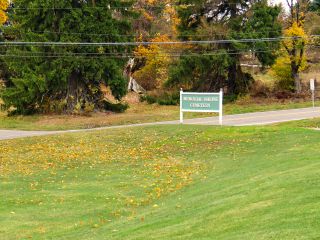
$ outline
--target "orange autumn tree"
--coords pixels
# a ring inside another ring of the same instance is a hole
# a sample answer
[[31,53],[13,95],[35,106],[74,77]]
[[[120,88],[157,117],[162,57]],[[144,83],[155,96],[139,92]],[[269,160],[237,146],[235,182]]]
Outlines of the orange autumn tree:
[[0,0],[0,24],[2,25],[6,22],[8,18],[5,11],[6,11],[9,6],[9,1],[7,0]]
[[[6,11],[9,6],[9,1],[7,0],[0,0],[0,24],[2,25],[6,22],[8,18],[5,11]],[[0,89],[3,89],[5,86],[3,79],[0,79]],[[0,109],[1,111],[1,106],[3,103],[1,99],[0,100]]]
[[[307,63],[306,58],[305,51],[306,53],[305,47],[308,41],[308,38],[302,26],[300,26],[294,21],[289,28],[284,31],[284,35],[287,39],[284,39],[282,43],[286,51],[280,58],[286,62],[289,67],[290,71],[288,78],[293,81],[294,89],[296,93],[300,93],[302,89],[301,79],[299,77],[300,72],[305,69]],[[275,62],[279,64],[279,61]]]
[[305,60],[306,44],[307,46],[308,37],[304,29],[305,14],[308,8],[308,1],[301,1],[287,0],[287,4],[289,8],[290,12],[288,18],[288,28],[284,31],[284,35],[286,38],[283,42],[283,46],[285,49],[288,56],[291,72],[291,78],[294,83],[294,89],[296,93],[301,93],[302,87],[301,80],[299,76],[299,72],[304,69],[303,68]]
[[[157,89],[161,89],[168,78],[169,71],[168,73],[169,66],[172,62],[172,59],[170,55],[174,47],[175,46],[152,44],[148,46],[141,46],[143,45],[138,46],[135,50],[135,57],[137,58],[144,59],[145,65],[134,73],[134,77],[145,89],[150,90]],[[152,42],[167,42],[171,40],[167,35],[160,35],[160,34],[150,40]]]
[[166,42],[177,41],[177,27],[179,23],[179,19],[173,4],[174,0],[167,0],[163,1],[157,0],[140,0],[138,6],[141,6],[141,15],[143,19],[139,21],[144,23],[140,30],[140,35],[137,39],[137,41],[144,42],[143,41],[156,43],[147,46],[143,45],[138,46],[134,51],[136,62],[140,62],[139,67],[133,74],[133,76],[146,90],[163,89],[164,83],[168,80],[169,70],[169,66],[173,63],[174,59],[172,55],[176,55],[181,51],[181,47],[177,45],[169,45],[155,44],[158,42]]

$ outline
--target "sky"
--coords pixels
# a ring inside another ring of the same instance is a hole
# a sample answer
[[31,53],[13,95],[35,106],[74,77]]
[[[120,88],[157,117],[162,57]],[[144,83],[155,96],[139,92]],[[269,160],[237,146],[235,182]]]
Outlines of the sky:
[[269,2],[273,4],[277,4],[282,3],[282,5],[287,11],[288,9],[288,8],[286,0],[269,0]]
[[280,3],[286,4],[286,0],[272,0],[270,1],[277,4]]
[[286,0],[269,0],[269,2],[273,4],[277,4],[282,3],[283,6],[286,6],[287,5]]

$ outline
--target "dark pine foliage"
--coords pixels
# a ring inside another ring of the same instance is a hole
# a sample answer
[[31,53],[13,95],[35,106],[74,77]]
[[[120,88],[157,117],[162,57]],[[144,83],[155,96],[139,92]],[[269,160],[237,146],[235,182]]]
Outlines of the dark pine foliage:
[[275,38],[281,36],[281,26],[278,20],[278,16],[281,8],[268,6],[267,1],[263,0],[236,0],[230,1],[184,0],[180,0],[178,10],[181,21],[179,28],[180,34],[180,38],[184,40],[217,40],[226,39],[232,41],[226,43],[195,46],[186,50],[193,53],[195,49],[199,54],[191,58],[182,57],[179,63],[171,70],[172,74],[169,83],[173,83],[197,90],[217,90],[222,87],[226,87],[229,94],[238,94],[246,91],[252,79],[250,75],[243,72],[240,65],[242,56],[246,53],[250,52],[255,52],[258,59],[262,65],[267,66],[273,64],[276,57],[276,52],[279,47],[279,42],[268,42],[242,43],[233,40],[241,39],[264,38]]
[[[70,45],[66,46],[40,45],[27,45],[22,46],[6,47],[6,55],[3,59],[11,73],[11,79],[6,83],[7,87],[0,95],[7,107],[15,107],[17,112],[23,114],[49,111],[58,112],[72,112],[76,109],[80,110],[89,105],[97,109],[104,107],[101,85],[109,86],[115,98],[119,99],[126,94],[126,81],[123,76],[123,70],[126,59],[122,58],[132,50],[126,46],[82,46]],[[130,1],[110,0],[15,0],[14,5],[10,11],[10,26],[6,27],[4,35],[12,41],[33,42],[69,42],[88,43],[111,42],[127,42],[132,41],[131,19],[136,15],[130,11],[132,3]]]
[[311,7],[309,7],[310,11],[318,12],[320,15],[320,0],[315,0],[311,1],[311,2],[309,6]]

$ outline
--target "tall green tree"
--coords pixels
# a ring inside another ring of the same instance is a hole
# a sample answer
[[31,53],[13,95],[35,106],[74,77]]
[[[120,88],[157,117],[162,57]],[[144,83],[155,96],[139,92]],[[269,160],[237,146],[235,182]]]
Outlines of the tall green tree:
[[[220,84],[211,84],[211,86],[224,87],[226,86],[230,94],[238,94],[246,90],[250,80],[253,79],[247,74],[243,73],[240,65],[241,56],[246,52],[256,52],[257,57],[263,65],[271,65],[275,59],[275,53],[279,46],[279,43],[269,42],[241,43],[231,40],[254,38],[273,38],[281,35],[281,27],[278,21],[278,16],[281,8],[268,6],[267,1],[239,0],[228,1],[228,0],[219,1],[193,0],[181,0],[178,13],[181,19],[181,23],[179,28],[182,40],[217,40],[226,39],[231,41],[226,43],[202,45],[193,48],[205,57],[205,54],[209,52],[214,56],[214,61],[207,63],[215,65],[214,69],[218,69],[225,65],[223,75],[221,70],[218,75],[214,76],[208,72],[202,72],[200,79],[206,76],[210,76],[212,82],[215,78],[219,79]],[[188,75],[192,78],[200,73],[196,72],[192,75]],[[220,80],[224,75],[225,81]]]
[[318,12],[320,15],[320,0],[312,0],[310,3],[309,10],[310,8],[310,11]]
[[[49,44],[45,45],[25,44],[24,46],[9,47],[4,59],[13,75],[1,95],[7,107],[15,107],[19,113],[26,113],[38,111],[58,111],[71,112],[82,109],[89,105],[98,108],[103,107],[101,86],[106,85],[110,88],[115,98],[120,99],[126,92],[126,81],[123,76],[123,68],[127,60],[121,57],[132,50],[125,46],[94,46],[76,45],[58,46]],[[82,43],[119,42],[132,41],[132,30],[130,21],[135,14],[130,11],[132,1],[110,0],[90,0],[86,1],[72,0],[15,0],[9,16],[12,25],[5,30],[6,37],[16,41],[29,42],[59,42]]]

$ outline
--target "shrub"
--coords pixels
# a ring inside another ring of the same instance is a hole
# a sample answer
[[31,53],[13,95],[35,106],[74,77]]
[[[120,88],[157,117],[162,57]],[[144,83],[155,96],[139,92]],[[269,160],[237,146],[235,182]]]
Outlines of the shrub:
[[169,93],[165,94],[161,97],[157,101],[159,105],[178,105],[180,101],[180,95],[179,93],[177,94],[178,93],[168,94]]
[[103,102],[104,108],[105,110],[114,112],[118,113],[122,113],[126,111],[129,107],[130,106],[126,103],[117,103],[115,104],[105,100]]
[[155,97],[148,95],[141,95],[140,97],[140,101],[143,102],[147,102],[149,104],[153,104],[157,102],[157,99]]
[[223,99],[224,103],[230,103],[234,102],[238,99],[238,95],[234,94],[230,94],[232,95],[225,95],[224,97],[224,101]]
[[[288,55],[284,55],[286,56],[280,56],[272,67],[272,73],[276,78],[277,79],[276,88],[280,91],[294,91],[294,79],[292,78],[291,71],[290,59]],[[303,71],[307,66],[306,60],[304,56],[304,58],[302,64],[302,65],[299,71]]]
[[267,98],[265,97],[270,97],[271,93],[271,90],[269,86],[268,86],[263,82],[259,80],[257,80],[251,85],[250,90],[250,95],[253,97],[262,97]]
[[95,104],[93,103],[86,102],[84,106],[83,114],[87,116],[90,116],[92,112],[93,112],[95,108]]
[[151,92],[153,93],[149,93],[149,95],[144,95],[140,97],[140,101],[143,102],[147,102],[148,104],[152,104],[156,103],[160,105],[178,105],[180,101],[180,96],[179,92],[172,93],[168,92]]

